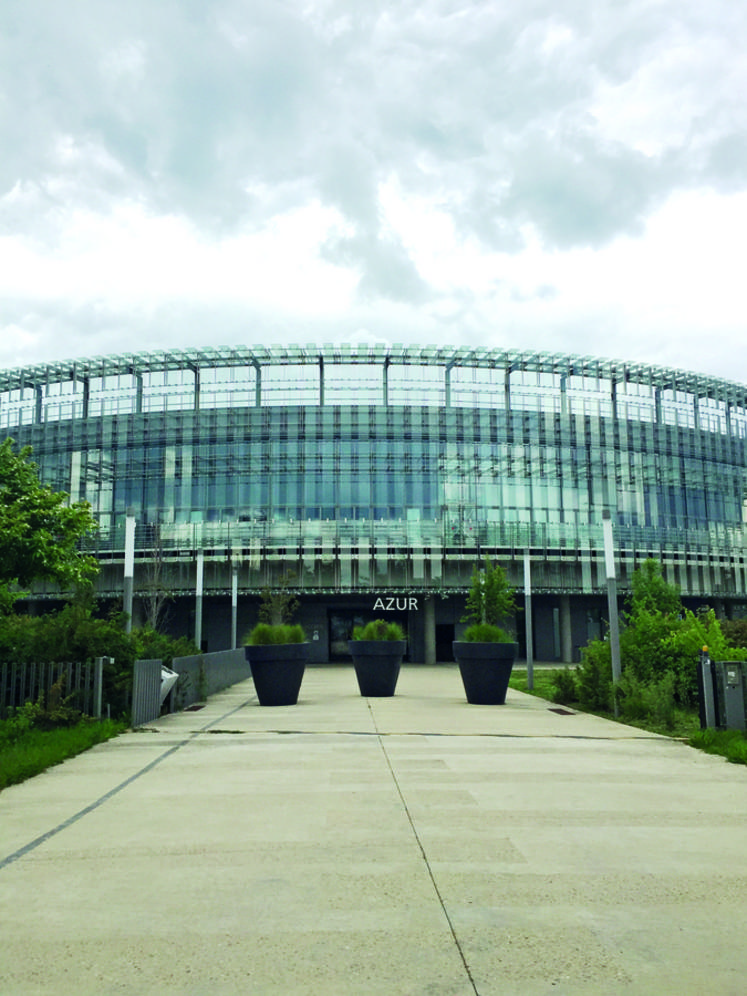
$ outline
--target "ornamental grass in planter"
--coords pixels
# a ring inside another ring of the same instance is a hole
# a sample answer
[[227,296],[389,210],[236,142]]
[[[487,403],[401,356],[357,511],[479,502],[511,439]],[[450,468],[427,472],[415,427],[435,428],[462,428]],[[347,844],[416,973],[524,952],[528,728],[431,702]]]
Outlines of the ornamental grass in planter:
[[366,697],[389,697],[394,695],[406,644],[403,631],[398,624],[381,619],[376,619],[361,627],[355,627],[352,638],[348,644],[352,656],[360,694]]
[[462,639],[453,643],[454,656],[459,666],[467,700],[471,704],[504,704],[517,647],[510,634],[497,623],[515,611],[515,591],[509,586],[504,570],[498,565],[492,565],[486,557],[484,569],[473,569],[472,584],[467,600],[464,621],[474,620],[464,633]]
[[267,706],[296,705],[309,653],[309,646],[303,629],[300,625],[282,624],[272,624],[261,622],[256,625],[245,640],[245,654],[248,661],[260,705]]

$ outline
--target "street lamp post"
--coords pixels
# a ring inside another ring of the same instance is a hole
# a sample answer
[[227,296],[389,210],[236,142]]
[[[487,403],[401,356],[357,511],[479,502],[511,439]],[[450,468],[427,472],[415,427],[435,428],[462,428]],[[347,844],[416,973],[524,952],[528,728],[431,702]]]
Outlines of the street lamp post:
[[128,634],[132,631],[133,598],[134,584],[134,557],[136,521],[133,510],[128,508],[126,513],[125,524],[124,586],[123,591],[123,609],[126,616],[125,629]]
[[614,554],[613,531],[610,511],[606,508],[603,512],[603,529],[607,586],[611,657],[613,681],[613,700],[614,716],[618,717],[617,687],[621,677],[621,670],[616,576]]
[[525,599],[525,623],[527,668],[527,689],[531,692],[534,688],[534,660],[532,624],[532,601],[530,556],[528,548],[524,553],[524,577]]

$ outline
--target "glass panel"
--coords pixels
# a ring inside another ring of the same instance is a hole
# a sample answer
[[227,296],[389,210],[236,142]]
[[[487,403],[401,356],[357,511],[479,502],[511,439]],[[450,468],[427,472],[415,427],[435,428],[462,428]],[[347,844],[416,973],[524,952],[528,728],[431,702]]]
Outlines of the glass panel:
[[445,402],[445,371],[443,366],[428,366],[392,364],[388,368],[388,400],[390,405],[426,405],[443,406]]
[[325,405],[384,405],[383,386],[383,364],[345,364],[327,363],[324,367],[324,395]]
[[261,385],[261,406],[298,405],[320,405],[320,369],[318,365],[310,364],[289,364],[276,366],[266,366],[262,368]]

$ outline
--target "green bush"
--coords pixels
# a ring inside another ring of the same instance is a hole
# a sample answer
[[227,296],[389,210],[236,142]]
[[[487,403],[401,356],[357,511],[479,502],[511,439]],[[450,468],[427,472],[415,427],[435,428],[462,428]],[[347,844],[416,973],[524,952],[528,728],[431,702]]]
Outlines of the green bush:
[[405,639],[404,633],[401,627],[395,622],[389,622],[383,619],[377,619],[371,621],[364,626],[356,626],[353,631],[352,639],[356,641],[360,640],[375,641],[400,641]]
[[[628,610],[623,614],[620,638],[621,681],[617,691],[617,701],[627,719],[657,717],[656,722],[666,727],[673,722],[674,707],[693,708],[698,702],[697,665],[702,648],[707,646],[712,660],[747,659],[747,649],[733,644],[747,632],[747,628],[737,625],[723,628],[713,610],[707,608],[695,613],[683,608],[677,587],[664,581],[661,566],[651,558],[634,572],[632,578],[632,595],[628,601]],[[580,704],[593,711],[608,711],[611,707],[611,654],[608,640],[596,640],[582,650],[582,662],[576,674]]]
[[488,623],[478,623],[473,624],[466,629],[462,637],[465,642],[488,643],[510,643],[514,642],[509,634],[499,626]]
[[728,644],[733,647],[747,647],[747,619],[744,618],[735,620],[721,620],[720,623],[723,634]]
[[166,667],[171,667],[174,658],[196,655],[201,651],[189,637],[172,637],[147,627],[142,629],[133,631],[132,636],[136,644],[136,652],[138,660],[160,659]]
[[617,697],[619,709],[621,716],[630,720],[636,720],[643,719],[646,715],[646,708],[644,702],[644,691],[648,686],[639,679],[632,668],[627,668],[623,671],[617,691]]
[[670,636],[669,643],[672,649],[673,662],[671,668],[676,677],[676,696],[678,701],[686,706],[694,706],[698,703],[697,664],[702,647],[707,647],[711,660],[722,660],[747,659],[747,652],[744,647],[735,647],[730,645],[722,629],[722,625],[711,608],[695,613],[686,610],[683,618]]
[[583,708],[592,711],[612,711],[612,676],[611,653],[609,642],[602,640],[594,640],[582,649],[582,659],[576,670],[576,683],[579,702]]
[[574,671],[567,667],[557,671],[552,678],[552,702],[559,704],[569,704],[578,701],[578,692],[576,686],[576,680]]
[[22,706],[12,709],[8,718],[0,723],[0,750],[7,746],[15,743],[19,740],[34,727],[37,719],[42,710],[39,704],[31,702],[27,702]]
[[187,638],[173,638],[147,628],[126,633],[124,614],[114,613],[105,618],[97,617],[94,600],[84,594],[63,607],[60,611],[39,616],[15,614],[0,616],[0,662],[25,664],[89,661],[99,657],[114,657],[114,664],[104,664],[103,683],[103,702],[116,717],[127,713],[131,693],[134,661],[138,659],[161,659],[168,667],[174,657],[198,653],[198,648]]
[[284,624],[274,625],[267,623],[258,623],[246,637],[245,644],[252,646],[290,644],[299,644],[305,642],[306,638],[303,628],[299,625]]
[[656,609],[640,609],[624,617],[620,638],[620,653],[622,666],[630,670],[639,681],[645,682],[656,679],[676,666],[678,653],[671,641],[672,632],[681,624],[678,616],[668,615]]
[[666,673],[659,680],[652,680],[646,683],[640,681],[631,669],[624,669],[617,690],[618,704],[621,717],[630,720],[645,720],[657,726],[670,730],[675,726],[675,690],[676,678],[673,672]]
[[667,673],[659,681],[655,682],[647,688],[644,700],[649,714],[655,723],[659,724],[669,730],[673,730],[675,723],[675,699],[676,677],[673,673]]

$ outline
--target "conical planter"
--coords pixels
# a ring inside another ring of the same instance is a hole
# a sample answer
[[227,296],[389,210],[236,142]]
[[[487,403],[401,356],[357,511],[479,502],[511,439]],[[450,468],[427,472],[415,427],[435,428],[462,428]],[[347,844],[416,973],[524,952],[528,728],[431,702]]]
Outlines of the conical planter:
[[250,645],[245,647],[246,658],[250,665],[253,680],[260,705],[265,706],[296,705],[309,653],[309,643],[290,643],[271,645]]
[[366,640],[351,640],[348,644],[352,656],[360,694],[365,697],[389,697],[394,695],[402,660],[406,647],[406,641]]
[[518,647],[516,643],[481,643],[461,641],[453,641],[453,653],[459,667],[467,699],[470,704],[495,705],[504,704],[514,661]]

